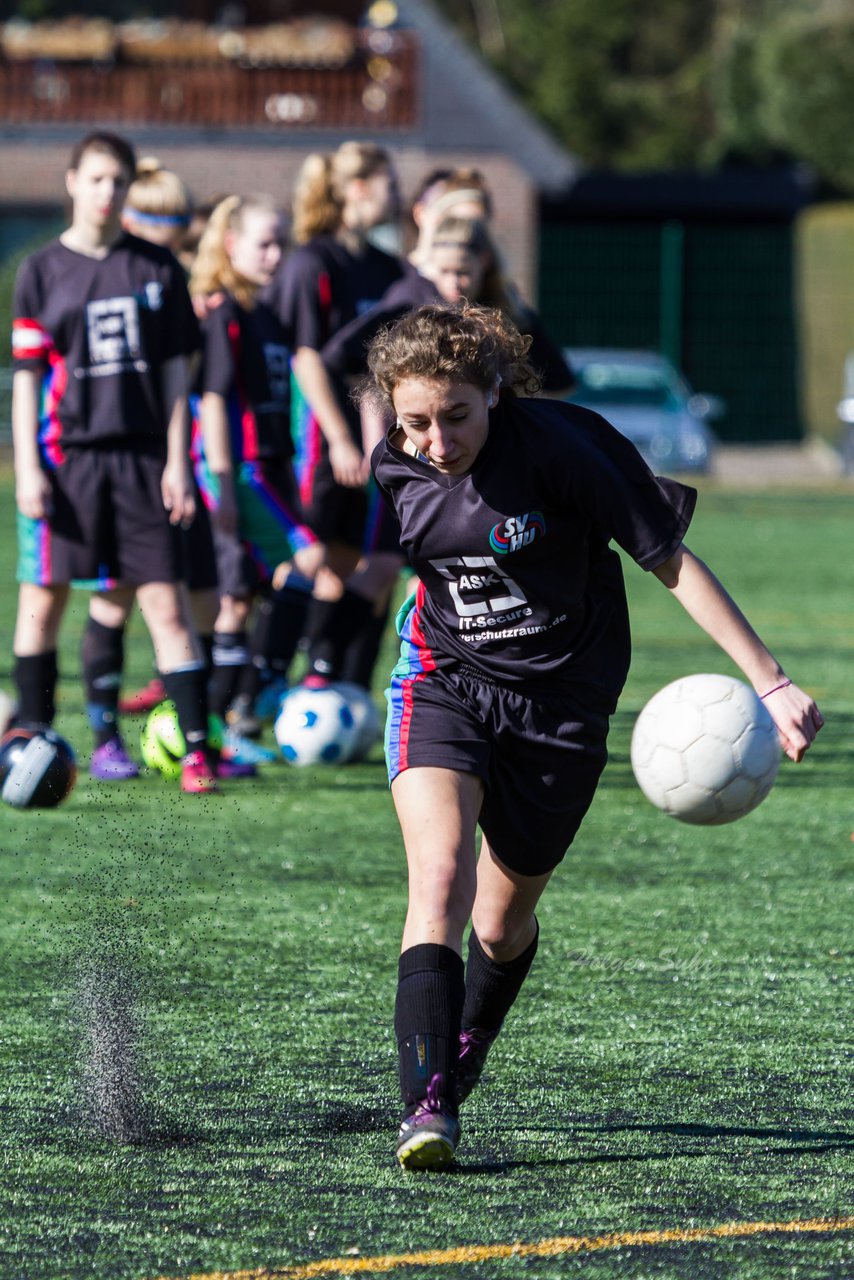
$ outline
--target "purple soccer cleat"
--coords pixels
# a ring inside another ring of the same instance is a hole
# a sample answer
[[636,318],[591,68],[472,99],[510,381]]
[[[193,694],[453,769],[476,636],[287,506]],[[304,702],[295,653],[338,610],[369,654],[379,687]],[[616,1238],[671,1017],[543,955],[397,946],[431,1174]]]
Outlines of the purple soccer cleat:
[[460,1126],[457,1118],[439,1095],[442,1084],[442,1075],[435,1075],[429,1083],[427,1096],[418,1106],[413,1114],[404,1118],[401,1124],[396,1145],[396,1154],[399,1163],[404,1170],[437,1170],[446,1168],[453,1162],[460,1135]]
[[102,781],[126,781],[139,777],[139,766],[128,756],[121,738],[117,735],[95,749],[91,757],[90,766],[90,774],[94,779]]

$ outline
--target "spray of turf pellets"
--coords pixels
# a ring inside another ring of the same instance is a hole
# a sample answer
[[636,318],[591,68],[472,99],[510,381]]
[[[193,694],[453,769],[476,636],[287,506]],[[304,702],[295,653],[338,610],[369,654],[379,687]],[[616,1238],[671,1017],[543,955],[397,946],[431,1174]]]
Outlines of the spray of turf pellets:
[[80,1065],[85,1117],[89,1125],[102,1137],[120,1143],[147,1143],[152,1131],[151,1119],[146,1102],[140,1051],[142,1027],[139,1006],[141,983],[132,965],[113,951],[105,950],[78,960],[74,1009],[79,1041]]

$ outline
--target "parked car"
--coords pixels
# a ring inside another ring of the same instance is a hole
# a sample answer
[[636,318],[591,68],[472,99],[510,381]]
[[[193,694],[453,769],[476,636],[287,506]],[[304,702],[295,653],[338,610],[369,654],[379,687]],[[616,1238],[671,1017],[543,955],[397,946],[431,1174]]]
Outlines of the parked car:
[[707,472],[711,469],[716,438],[708,423],[724,415],[725,405],[719,397],[693,392],[684,377],[666,357],[653,352],[603,348],[567,348],[564,352],[578,380],[569,400],[597,411],[633,442],[652,469],[657,472]]

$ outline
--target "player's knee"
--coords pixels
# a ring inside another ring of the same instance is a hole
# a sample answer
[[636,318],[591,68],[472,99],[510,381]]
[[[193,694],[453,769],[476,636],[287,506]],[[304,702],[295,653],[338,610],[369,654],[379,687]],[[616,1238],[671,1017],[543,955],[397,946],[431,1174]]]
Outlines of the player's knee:
[[499,963],[503,963],[518,954],[522,943],[527,941],[531,928],[531,917],[524,919],[496,917],[491,919],[475,917],[473,921],[473,927],[482,948],[490,958]]

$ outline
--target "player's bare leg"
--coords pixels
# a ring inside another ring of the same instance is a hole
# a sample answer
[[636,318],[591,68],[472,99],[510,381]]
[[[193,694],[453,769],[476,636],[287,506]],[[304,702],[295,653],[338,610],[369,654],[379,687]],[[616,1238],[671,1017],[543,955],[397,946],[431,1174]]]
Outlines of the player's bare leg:
[[182,774],[182,790],[196,792],[208,792],[216,789],[215,776],[216,762],[208,745],[207,677],[206,666],[200,647],[188,619],[184,596],[174,582],[151,582],[139,587],[137,593],[139,605],[152,639],[158,668],[162,675],[167,694],[175,704],[178,719],[187,747]]
[[124,665],[124,642],[125,628],[135,597],[135,589],[129,586],[120,586],[109,590],[94,593],[90,599],[88,621],[82,638],[81,659],[85,690],[86,708],[95,743],[89,770],[96,780],[111,782],[127,781],[138,777],[139,768],[126,751],[121,735],[118,716],[119,694]]

